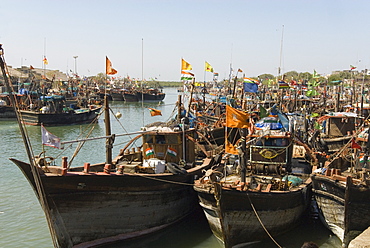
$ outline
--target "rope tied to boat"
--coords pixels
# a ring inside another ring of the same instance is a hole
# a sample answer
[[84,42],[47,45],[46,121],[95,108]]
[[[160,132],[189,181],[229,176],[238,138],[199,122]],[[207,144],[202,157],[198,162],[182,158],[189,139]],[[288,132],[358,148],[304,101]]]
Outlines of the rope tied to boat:
[[194,186],[194,184],[193,183],[189,183],[179,182],[169,180],[161,179],[156,177],[146,176],[142,174],[134,174],[135,176],[139,176],[145,178],[153,180],[158,181],[174,184],[189,186]]
[[255,208],[253,203],[252,202],[248,193],[249,192],[246,192],[249,201],[254,213],[262,227],[271,240],[278,246],[276,247],[282,248],[281,244],[280,246],[279,244],[272,236],[267,229],[260,218]]

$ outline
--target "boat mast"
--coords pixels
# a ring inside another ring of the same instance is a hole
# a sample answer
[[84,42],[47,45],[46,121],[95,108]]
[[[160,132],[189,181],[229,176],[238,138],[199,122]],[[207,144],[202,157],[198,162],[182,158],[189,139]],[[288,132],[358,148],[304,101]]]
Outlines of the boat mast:
[[3,57],[4,52],[3,51],[2,44],[0,44],[0,65],[7,90],[9,94],[10,100],[16,114],[17,121],[25,147],[29,161],[32,174],[34,179],[36,191],[40,201],[41,206],[45,213],[48,225],[51,235],[54,247],[59,248],[60,244],[58,243],[57,238],[50,214],[50,209],[46,200],[45,195],[44,189],[41,181],[40,174],[33,158],[33,154],[30,140],[26,133],[25,127],[23,125],[21,121],[21,117],[19,113],[16,100],[12,89],[10,80],[7,75],[5,67],[5,60]]
[[106,139],[106,164],[108,164],[112,165],[112,151],[114,138],[115,137],[111,136],[111,131],[110,118],[109,101],[107,95],[108,94],[105,94],[104,101],[104,106],[105,120],[104,118],[106,132],[106,136],[110,136]]

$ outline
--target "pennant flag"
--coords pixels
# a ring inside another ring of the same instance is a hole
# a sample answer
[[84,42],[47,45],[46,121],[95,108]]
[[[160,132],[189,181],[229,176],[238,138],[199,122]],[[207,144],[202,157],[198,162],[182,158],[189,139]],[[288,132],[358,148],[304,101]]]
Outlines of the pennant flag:
[[34,69],[34,68],[31,64],[30,66],[30,70]]
[[194,77],[194,74],[190,72],[182,71],[181,70],[181,74],[189,75],[193,77]]
[[181,70],[192,70],[192,66],[187,62],[183,59],[182,60],[182,65]]
[[268,116],[269,115],[267,110],[261,105],[259,105],[259,114],[260,118],[263,118]]
[[176,157],[177,155],[177,151],[175,149],[168,147],[167,152],[168,155]]
[[59,138],[51,133],[47,131],[43,125],[41,125],[42,143],[42,145],[44,145],[56,148],[61,149],[61,145],[60,138]]
[[320,76],[321,75],[317,74],[318,73],[314,70],[313,74],[313,78],[319,78]]
[[350,70],[353,70],[357,68],[358,67],[356,67],[352,65],[350,65]]
[[106,74],[109,75],[113,75],[117,73],[117,72],[113,67],[112,69],[112,64],[110,60],[109,60],[107,56],[106,57]]
[[240,110],[235,109],[230,106],[226,105],[226,126],[232,128],[247,128],[250,126],[249,121],[249,119],[250,115]]
[[149,149],[148,147],[145,151],[145,155],[147,156],[154,155],[154,150],[153,149],[149,147]]
[[362,148],[359,144],[355,142],[355,139],[352,139],[351,149],[352,148],[362,150]]
[[48,63],[48,61],[45,55],[43,61],[43,62],[46,66]]
[[206,60],[205,65],[205,71],[212,72],[213,72],[213,68]]
[[182,71],[180,72],[184,75],[181,76],[181,80],[188,81],[188,80],[192,80],[194,78],[194,74],[190,72]]
[[239,67],[238,72],[243,72],[242,69],[241,70]]
[[284,82],[286,81],[281,80],[278,82],[279,88],[280,89],[290,88],[289,87],[288,83]]
[[189,81],[193,79],[193,77],[181,77],[181,80],[185,81]]
[[155,109],[151,108],[147,108],[150,110],[151,117],[152,116],[162,115],[160,110]]
[[365,154],[363,153],[362,152],[359,156],[359,161],[360,163],[369,162],[369,157],[367,156],[366,160],[365,158]]
[[244,78],[244,82],[243,89],[244,87],[244,92],[256,93],[258,90],[258,81],[254,79],[248,78]]

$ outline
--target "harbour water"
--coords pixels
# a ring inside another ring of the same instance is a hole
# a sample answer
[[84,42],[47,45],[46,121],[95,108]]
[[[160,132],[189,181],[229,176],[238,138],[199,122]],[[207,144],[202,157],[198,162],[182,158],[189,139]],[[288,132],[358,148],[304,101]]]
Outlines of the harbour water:
[[[13,121],[0,121],[0,212],[0,248],[21,248],[28,247],[49,248],[53,247],[44,214],[32,189],[20,170],[7,159],[11,157],[28,162],[17,122]],[[211,232],[201,211],[197,211],[177,225],[169,228],[160,233],[136,240],[103,246],[107,248],[133,247],[189,248],[217,248],[221,246]],[[138,131],[143,126],[149,123],[169,120],[172,116],[178,93],[176,88],[165,88],[166,98],[162,103],[134,103],[114,102],[110,105],[113,111],[123,113],[120,122],[111,115],[112,133],[121,133]],[[276,241],[281,247],[298,248],[306,241],[312,241],[316,243],[322,248],[337,248],[341,247],[340,241],[316,219],[308,216],[302,224],[283,236],[276,237]],[[84,147],[73,161],[73,165],[81,165],[85,162],[95,163],[105,161],[105,144],[100,140],[86,142]],[[72,126],[52,127],[46,128],[63,141],[75,140],[78,135],[89,125],[74,125]],[[34,127],[28,126],[27,131],[33,145],[33,151],[36,155],[42,152],[40,127]],[[76,148],[76,144],[70,147],[66,145],[64,151],[48,147],[46,148],[47,156],[57,156],[56,165],[61,164],[61,156],[66,156],[70,158]],[[114,146],[113,155],[117,154],[119,150],[131,138],[126,137],[117,137]],[[103,119],[101,119],[92,134],[93,137],[104,136],[105,132]],[[270,240],[255,244],[250,247],[262,248],[279,247]],[[162,110],[162,116],[150,117],[148,107]]]

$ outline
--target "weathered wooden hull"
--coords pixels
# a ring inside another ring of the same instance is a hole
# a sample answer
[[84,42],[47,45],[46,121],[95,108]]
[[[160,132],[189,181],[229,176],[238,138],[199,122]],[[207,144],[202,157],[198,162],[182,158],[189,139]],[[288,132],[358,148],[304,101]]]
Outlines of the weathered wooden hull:
[[16,114],[13,107],[9,106],[0,106],[0,119],[5,120],[12,120],[16,119]]
[[113,101],[124,101],[124,98],[122,93],[120,92],[112,92],[110,93]]
[[353,185],[351,186],[337,180],[324,176],[312,175],[313,187],[313,193],[316,200],[323,223],[337,236],[342,240],[344,248],[348,246],[349,242],[367,228],[370,224],[370,189],[366,186],[361,187]]
[[[215,188],[213,189],[196,186],[194,187],[198,194],[199,199],[211,229],[215,236],[223,243],[225,248],[229,248],[248,243],[259,241],[268,238],[268,236],[263,228],[256,215],[257,213],[264,226],[272,236],[280,235],[292,229],[298,224],[310,201],[310,192],[311,188],[310,184],[296,191],[274,192],[263,192],[243,191],[232,189],[226,189],[219,186],[219,184],[215,184]],[[256,212],[253,211],[252,203]]]
[[124,100],[124,101],[129,102],[138,102],[139,100],[136,94],[137,93],[133,93],[123,92]]
[[139,101],[143,101],[141,100],[148,101],[160,101],[164,100],[165,96],[165,93],[150,94],[146,93],[137,92],[137,97]]
[[[193,170],[185,175],[174,175],[170,173],[158,174],[123,174],[96,172],[89,173],[77,172],[69,172],[63,176],[49,173],[41,174],[41,183],[44,190],[52,222],[51,229],[56,235],[59,247],[91,247],[130,238],[135,238],[159,230],[179,221],[193,211],[197,206],[197,198],[192,186],[194,173],[201,173],[197,170]],[[11,159],[21,170],[29,181],[38,195],[34,178],[29,164],[17,160]],[[200,166],[199,170],[205,168]]]
[[44,113],[32,111],[21,110],[20,112],[24,123],[30,125],[39,125],[43,124],[45,126],[67,125],[78,124],[89,123],[96,118],[99,113],[101,109],[99,106],[98,108],[94,108],[86,111],[81,112],[59,113]]

